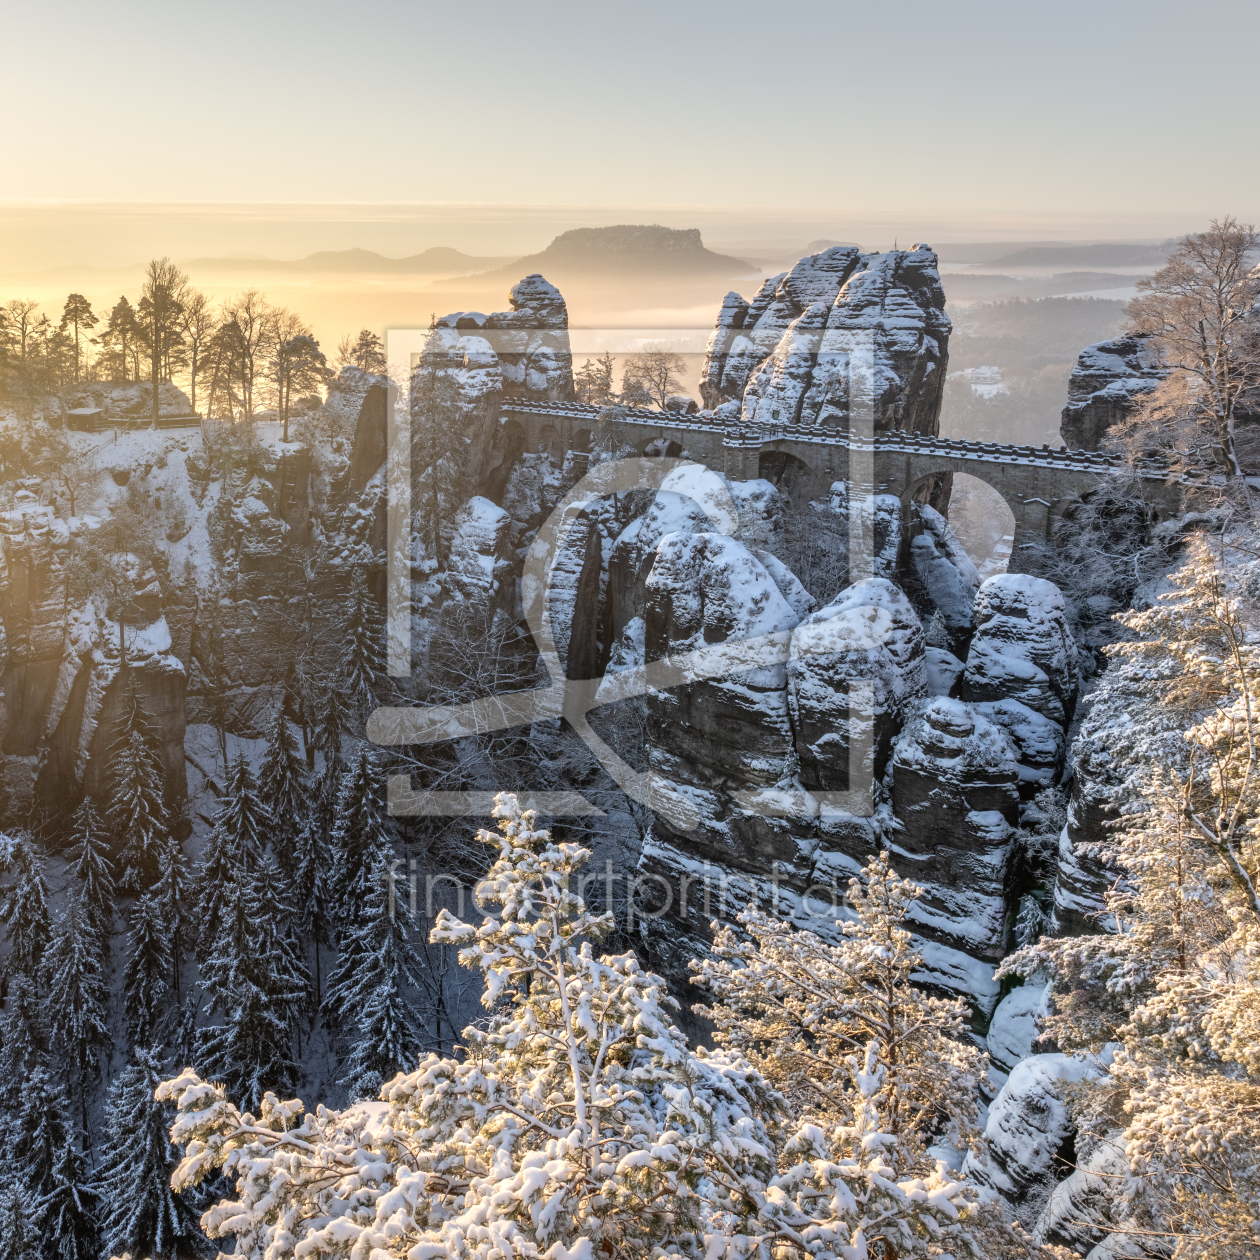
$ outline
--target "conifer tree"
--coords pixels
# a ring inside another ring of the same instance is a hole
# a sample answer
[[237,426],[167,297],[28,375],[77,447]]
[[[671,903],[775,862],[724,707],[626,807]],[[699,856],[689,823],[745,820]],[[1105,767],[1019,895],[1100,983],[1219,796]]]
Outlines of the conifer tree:
[[163,789],[163,771],[156,738],[135,691],[130,690],[109,753],[111,820],[120,849],[118,861],[118,888],[128,892],[139,892],[149,889],[157,878],[159,848],[168,828]]
[[369,589],[362,569],[356,569],[353,575],[342,630],[343,647],[341,669],[350,706],[361,711],[371,707],[375,702],[374,688],[379,677],[384,672],[383,655],[384,633],[383,624],[376,602]]
[[266,746],[259,773],[259,793],[274,820],[271,848],[284,868],[291,872],[293,868],[292,843],[301,827],[307,806],[306,793],[302,778],[303,762],[298,756],[297,743],[282,705],[278,705],[268,729]]
[[38,1067],[22,1082],[21,1101],[8,1136],[5,1154],[6,1162],[21,1185],[28,1207],[30,1222],[38,1233],[44,1233],[44,1223],[37,1206],[55,1188],[54,1170],[62,1150],[70,1139],[71,1129],[64,1092],[46,1068]]
[[342,740],[350,727],[350,712],[344,685],[340,679],[334,679],[323,696],[315,722],[312,745],[323,757],[323,780],[337,783],[345,767],[342,752]]
[[330,874],[330,852],[321,819],[311,815],[298,833],[295,843],[293,893],[297,927],[303,939],[312,942],[314,962],[314,1001],[317,1006],[322,996],[320,948],[331,943],[329,935],[328,883]]
[[201,1235],[194,1210],[171,1190],[170,1177],[178,1157],[168,1138],[170,1110],[153,1096],[162,1076],[158,1053],[153,1050],[136,1050],[133,1062],[116,1078],[107,1098],[105,1129],[107,1135],[101,1171],[96,1185],[104,1204],[103,1229],[108,1254],[150,1257],[154,1260],[173,1260],[177,1254],[195,1254]]
[[163,919],[162,907],[155,894],[146,894],[137,901],[131,916],[128,940],[129,957],[124,972],[125,1012],[132,1045],[147,1045],[152,1038],[171,971],[171,947]]
[[272,820],[259,795],[257,783],[244,756],[240,754],[232,764],[225,796],[213,820],[214,824],[198,872],[195,891],[198,909],[199,946],[198,957],[202,961],[216,942],[226,899],[236,882],[249,880],[260,864]]
[[292,1054],[292,1019],[306,992],[302,976],[295,975],[283,948],[277,944],[276,929],[263,918],[276,912],[275,900],[269,891],[270,879],[265,875],[248,886],[243,875],[231,884],[223,905],[219,931],[201,969],[208,1001],[205,1013],[219,1015],[223,1023],[197,1030],[198,1060],[215,1079],[223,1081],[246,1106],[256,1110],[267,1090],[291,1093],[299,1071]]
[[4,964],[5,975],[23,974],[34,983],[38,980],[40,964],[51,931],[44,857],[27,836],[13,837],[0,837],[0,869],[13,873],[13,880],[0,903],[0,920],[4,921],[10,954]]
[[45,1232],[45,1254],[52,1260],[99,1260],[101,1242],[99,1224],[102,1210],[101,1197],[87,1176],[86,1160],[71,1140],[61,1148],[53,1167],[50,1190],[33,1206]]
[[40,1240],[38,1232],[32,1221],[34,1211],[17,1178],[8,1178],[0,1192],[0,1260],[35,1260],[39,1253]]
[[69,898],[66,910],[57,923],[52,941],[44,960],[48,989],[53,998],[49,1005],[52,1042],[61,1052],[80,1101],[82,1127],[86,1134],[89,1084],[100,1076],[100,1053],[109,1051],[112,1045],[108,1027],[108,991],[98,950],[100,945],[92,932],[81,886]]
[[331,1017],[350,1030],[342,1080],[349,1087],[352,1097],[375,1097],[384,1081],[413,1066],[420,1056],[421,1032],[414,1011],[419,963],[411,939],[411,922],[406,906],[398,904],[387,861],[388,851],[383,845],[371,873],[370,891],[359,907],[354,926],[343,933],[337,968],[331,976],[325,1009]]
[[168,833],[159,855],[159,877],[153,892],[163,933],[169,945],[170,967],[170,987],[177,998],[181,990],[180,971],[190,934],[190,916],[194,900],[194,890],[182,844],[173,833]]
[[49,1066],[49,1036],[46,1019],[46,1007],[30,977],[19,973],[10,980],[5,1011],[0,1022],[0,1105],[11,1111],[17,1109],[25,1080],[37,1069]]
[[384,829],[385,807],[380,793],[378,768],[364,749],[352,768],[342,777],[330,841],[332,864],[330,899],[334,922],[350,924],[354,923],[355,907],[370,893],[371,873]]
[[112,935],[116,895],[114,868],[109,856],[110,848],[108,832],[105,823],[90,797],[85,798],[73,815],[68,856],[77,885],[87,925],[101,942],[103,961]]

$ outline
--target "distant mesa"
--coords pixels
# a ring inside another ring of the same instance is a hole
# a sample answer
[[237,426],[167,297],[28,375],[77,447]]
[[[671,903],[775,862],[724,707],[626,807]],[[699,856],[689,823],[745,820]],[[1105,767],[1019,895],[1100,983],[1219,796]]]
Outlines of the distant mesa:
[[483,270],[501,266],[513,260],[507,256],[480,257],[467,255],[451,247],[432,247],[420,253],[397,259],[389,258],[373,251],[358,248],[336,251],[321,251],[297,260],[282,260],[252,257],[202,258],[189,260],[184,265],[192,271],[249,271],[255,273],[267,272],[272,274],[329,273],[416,275],[432,275]]
[[705,249],[699,229],[673,229],[657,225],[617,225],[608,227],[574,229],[557,236],[545,250],[478,277],[487,283],[518,279],[522,273],[539,272],[562,282],[598,277],[624,278],[685,276],[689,278],[746,275],[756,268],[742,260]]

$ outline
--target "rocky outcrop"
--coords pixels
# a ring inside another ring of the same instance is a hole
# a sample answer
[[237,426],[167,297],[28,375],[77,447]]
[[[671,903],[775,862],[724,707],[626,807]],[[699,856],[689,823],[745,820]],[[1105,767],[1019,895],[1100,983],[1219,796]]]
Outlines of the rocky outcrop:
[[484,498],[474,496],[457,514],[443,584],[445,598],[463,605],[467,611],[480,617],[493,617],[498,613],[510,613],[514,604],[515,582],[510,556],[510,518],[506,511]]
[[787,669],[789,705],[801,784],[811,791],[856,792],[873,798],[874,786],[883,776],[896,738],[911,704],[925,693],[924,644],[920,623],[904,593],[885,578],[857,582],[824,607],[803,620],[793,633]]
[[1005,996],[995,1010],[988,1029],[986,1044],[993,1065],[1000,1071],[1006,1073],[1012,1072],[1017,1064],[1030,1056],[1040,1032],[1039,1021],[1047,1012],[1048,985],[1029,983],[1018,987]]
[[798,618],[766,569],[741,542],[724,534],[667,534],[658,546],[655,561],[646,583],[645,652],[648,661],[666,660],[682,667],[687,685],[647,693],[651,768],[665,781],[682,789],[699,806],[701,817],[697,839],[730,858],[746,861],[756,855],[759,817],[738,806],[738,795],[774,787],[783,776],[793,745],[788,713],[785,664],[789,639]]
[[67,567],[73,543],[98,527],[96,518],[76,518],[73,528],[28,497],[0,516],[0,674],[3,680],[3,702],[0,706],[0,760],[8,789],[22,808],[37,800],[56,813],[77,801],[83,793],[102,794],[108,750],[117,718],[134,691],[156,734],[172,804],[178,806],[184,798],[185,670],[173,654],[157,575],[131,558],[121,574],[127,589],[114,593],[116,603],[128,609],[124,627],[107,616],[107,594],[67,589]]
[[1075,643],[1068,625],[1065,600],[1056,585],[1043,579],[1017,574],[1000,574],[986,580],[977,593],[974,615],[975,633],[967,656],[961,698],[971,701],[1016,700],[1064,728],[1070,720],[1076,703],[1078,676]]
[[894,843],[906,861],[902,872],[924,888],[926,894],[911,908],[911,922],[922,935],[978,958],[996,961],[1003,955],[1007,872],[1018,815],[1019,793],[1016,750],[1005,732],[963,701],[943,697],[934,699],[898,738],[892,757],[892,807],[900,827]]
[[975,566],[945,518],[928,504],[913,504],[909,532],[909,566],[914,579],[906,583],[919,596],[925,612],[934,611],[939,617],[949,650],[959,658],[966,656],[972,632],[976,594],[980,584],[980,578]]
[[707,351],[701,391],[710,408],[732,399],[741,402],[740,423],[766,425],[795,423],[847,428],[852,415],[873,414],[876,430],[899,429],[935,433],[944,381],[950,328],[934,252],[926,247],[865,256],[853,247],[835,247],[800,260],[790,271],[768,279],[750,304],[730,293],[725,300]]
[[[90,409],[101,410],[103,420],[141,420],[152,415],[152,382],[89,381],[79,383],[62,391],[61,400],[67,410]],[[159,416],[188,416],[192,414],[191,401],[185,392],[170,382],[161,382],[158,388]]]
[[1069,1170],[1063,1156],[1071,1163],[1073,1131],[1064,1095],[1064,1086],[1098,1077],[1104,1070],[1097,1060],[1061,1054],[1039,1054],[1019,1062],[991,1106],[985,1130],[986,1148],[983,1153],[969,1153],[964,1162],[964,1173],[1001,1194],[1009,1202],[1020,1205],[1032,1191]]
[[1140,397],[1154,389],[1168,375],[1145,335],[1134,334],[1088,346],[1082,351],[1069,378],[1067,403],[1062,412],[1061,437],[1069,448],[1098,450],[1108,429],[1132,414]]

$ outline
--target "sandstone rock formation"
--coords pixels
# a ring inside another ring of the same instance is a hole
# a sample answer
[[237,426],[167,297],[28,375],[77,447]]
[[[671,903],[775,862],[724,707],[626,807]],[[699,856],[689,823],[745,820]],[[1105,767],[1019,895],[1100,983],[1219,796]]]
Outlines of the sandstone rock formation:
[[1016,752],[1004,730],[962,701],[936,697],[902,732],[892,756],[892,807],[900,826],[895,843],[909,860],[905,873],[925,889],[925,895],[911,907],[911,922],[922,935],[975,957],[998,961],[1004,952],[1005,890],[1019,799]]
[[788,700],[801,783],[810,791],[857,792],[870,795],[883,774],[909,707],[925,690],[923,634],[917,616],[903,592],[886,579],[876,578],[851,585],[827,605],[804,619],[793,633],[788,667]]
[[1067,403],[1062,412],[1061,436],[1068,447],[1090,450],[1100,449],[1103,436],[1110,427],[1132,414],[1138,399],[1156,387],[1167,375],[1145,336],[1135,334],[1087,346],[1081,353],[1069,378]]
[[936,433],[950,330],[934,252],[925,247],[862,256],[855,248],[838,246],[800,260],[790,271],[767,280],[751,303],[728,293],[707,350],[701,388],[707,407],[716,407],[731,399],[741,402],[740,423],[766,425],[795,423],[848,428],[851,417],[872,416],[874,427]]
[[962,687],[962,699],[976,701],[1016,700],[1065,728],[1074,711],[1078,682],[1076,646],[1067,623],[1065,600],[1055,585],[1043,579],[1017,574],[999,574],[984,581],[975,599],[975,632],[967,658]]
[[1057,1161],[1073,1134],[1063,1091],[1068,1084],[1097,1078],[1102,1072],[1096,1061],[1062,1054],[1039,1054],[1019,1062],[990,1108],[985,1133],[987,1151],[967,1154],[963,1171],[999,1193],[1010,1202],[1019,1205],[1033,1188],[1054,1177],[1056,1170],[1067,1171],[1066,1166]]
[[[72,546],[100,524],[95,518],[76,518],[73,528],[28,496],[0,516],[0,671],[4,700],[0,707],[0,760],[8,789],[22,807],[37,801],[57,811],[76,801],[84,790],[99,794],[104,787],[106,756],[118,717],[132,692],[136,693],[155,731],[173,805],[184,798],[185,670],[173,654],[158,578],[132,558],[119,574],[120,590],[91,592],[67,588],[67,568]],[[127,611],[124,626],[106,616],[111,599]]]

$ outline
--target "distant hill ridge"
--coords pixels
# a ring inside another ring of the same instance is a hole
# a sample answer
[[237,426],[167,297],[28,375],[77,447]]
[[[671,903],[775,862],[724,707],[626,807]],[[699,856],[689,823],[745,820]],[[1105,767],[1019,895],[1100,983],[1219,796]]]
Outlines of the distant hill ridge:
[[323,272],[408,274],[434,274],[484,269],[500,266],[511,261],[510,256],[479,257],[467,255],[451,247],[432,247],[420,253],[398,259],[389,258],[373,251],[359,248],[335,251],[321,251],[297,260],[281,260],[266,258],[201,258],[189,260],[182,265],[190,269],[227,271],[245,269],[278,273]]

